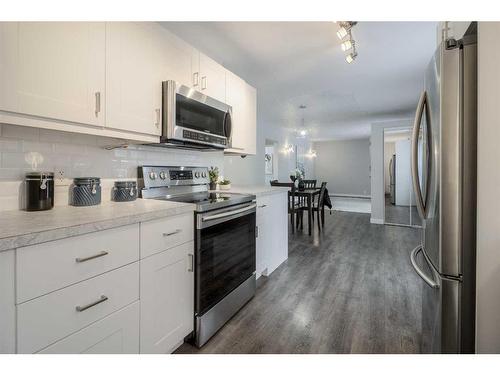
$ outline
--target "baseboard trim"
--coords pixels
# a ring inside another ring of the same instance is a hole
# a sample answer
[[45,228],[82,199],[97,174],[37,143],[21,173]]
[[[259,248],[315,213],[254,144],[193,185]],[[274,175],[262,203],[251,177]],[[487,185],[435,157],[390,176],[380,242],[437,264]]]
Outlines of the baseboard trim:
[[382,224],[382,225],[384,224],[384,220],[382,219],[370,218],[370,223],[373,224]]
[[362,195],[344,194],[329,194],[330,197],[338,197],[353,198],[370,199],[371,199],[371,196],[369,195]]

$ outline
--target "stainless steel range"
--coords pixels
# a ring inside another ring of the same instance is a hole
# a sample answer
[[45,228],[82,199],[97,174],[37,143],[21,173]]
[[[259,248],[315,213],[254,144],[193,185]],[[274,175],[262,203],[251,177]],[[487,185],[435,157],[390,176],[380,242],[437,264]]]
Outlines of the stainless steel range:
[[195,321],[194,344],[200,348],[243,306],[254,296],[256,287],[255,263],[256,241],[256,207],[254,195],[214,192],[208,191],[208,169],[204,167],[144,166],[139,168],[139,183],[142,198],[191,203],[196,205],[194,217],[195,223]]

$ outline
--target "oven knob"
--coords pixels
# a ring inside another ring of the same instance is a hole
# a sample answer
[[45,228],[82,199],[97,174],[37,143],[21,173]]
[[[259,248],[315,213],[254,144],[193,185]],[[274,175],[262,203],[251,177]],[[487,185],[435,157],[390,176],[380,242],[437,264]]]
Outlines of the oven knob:
[[202,177],[205,178],[206,178],[207,174],[206,176],[206,172],[202,172]]
[[151,172],[150,171],[149,176],[151,180],[155,180],[157,178],[157,174],[155,172]]
[[162,180],[164,180],[166,177],[165,172],[161,171],[159,175]]
[[195,178],[199,178],[200,176],[200,172],[196,171],[195,174]]

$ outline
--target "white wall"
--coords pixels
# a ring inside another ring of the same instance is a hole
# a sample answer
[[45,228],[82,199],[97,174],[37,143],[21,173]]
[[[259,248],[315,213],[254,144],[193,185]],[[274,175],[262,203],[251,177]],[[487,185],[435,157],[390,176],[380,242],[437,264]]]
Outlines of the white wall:
[[402,128],[412,126],[413,119],[404,119],[392,121],[372,123],[371,128],[370,146],[371,164],[371,223],[382,224],[384,223],[385,200],[384,173],[384,129],[401,127]]
[[369,139],[357,139],[353,140],[346,140],[314,142],[313,147],[317,152],[317,157],[314,164],[315,175],[319,182],[326,181],[330,194],[337,194],[357,196],[370,196],[370,148]]
[[393,142],[385,142],[384,145],[384,166],[385,192],[386,194],[390,194],[390,176],[389,171],[390,161],[395,153],[395,143]]
[[500,295],[499,291],[500,281],[500,198],[499,194],[500,180],[500,64],[500,22],[480,22],[478,32],[478,157],[477,254],[477,304],[476,347],[478,353],[500,353]]

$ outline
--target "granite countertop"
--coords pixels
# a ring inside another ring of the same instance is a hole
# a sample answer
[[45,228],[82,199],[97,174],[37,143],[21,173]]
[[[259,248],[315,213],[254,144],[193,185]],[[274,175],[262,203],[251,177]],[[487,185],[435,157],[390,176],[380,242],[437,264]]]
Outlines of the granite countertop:
[[266,185],[232,185],[229,190],[217,190],[217,192],[229,192],[233,193],[252,194],[258,197],[261,196],[280,193],[287,192],[289,189],[285,187],[278,187]]
[[179,214],[187,212],[193,212],[195,208],[194,204],[151,200],[138,199],[132,202],[107,202],[97,206],[84,207],[62,206],[46,211],[30,212],[18,210],[0,212],[0,251],[31,245],[93,232]]

